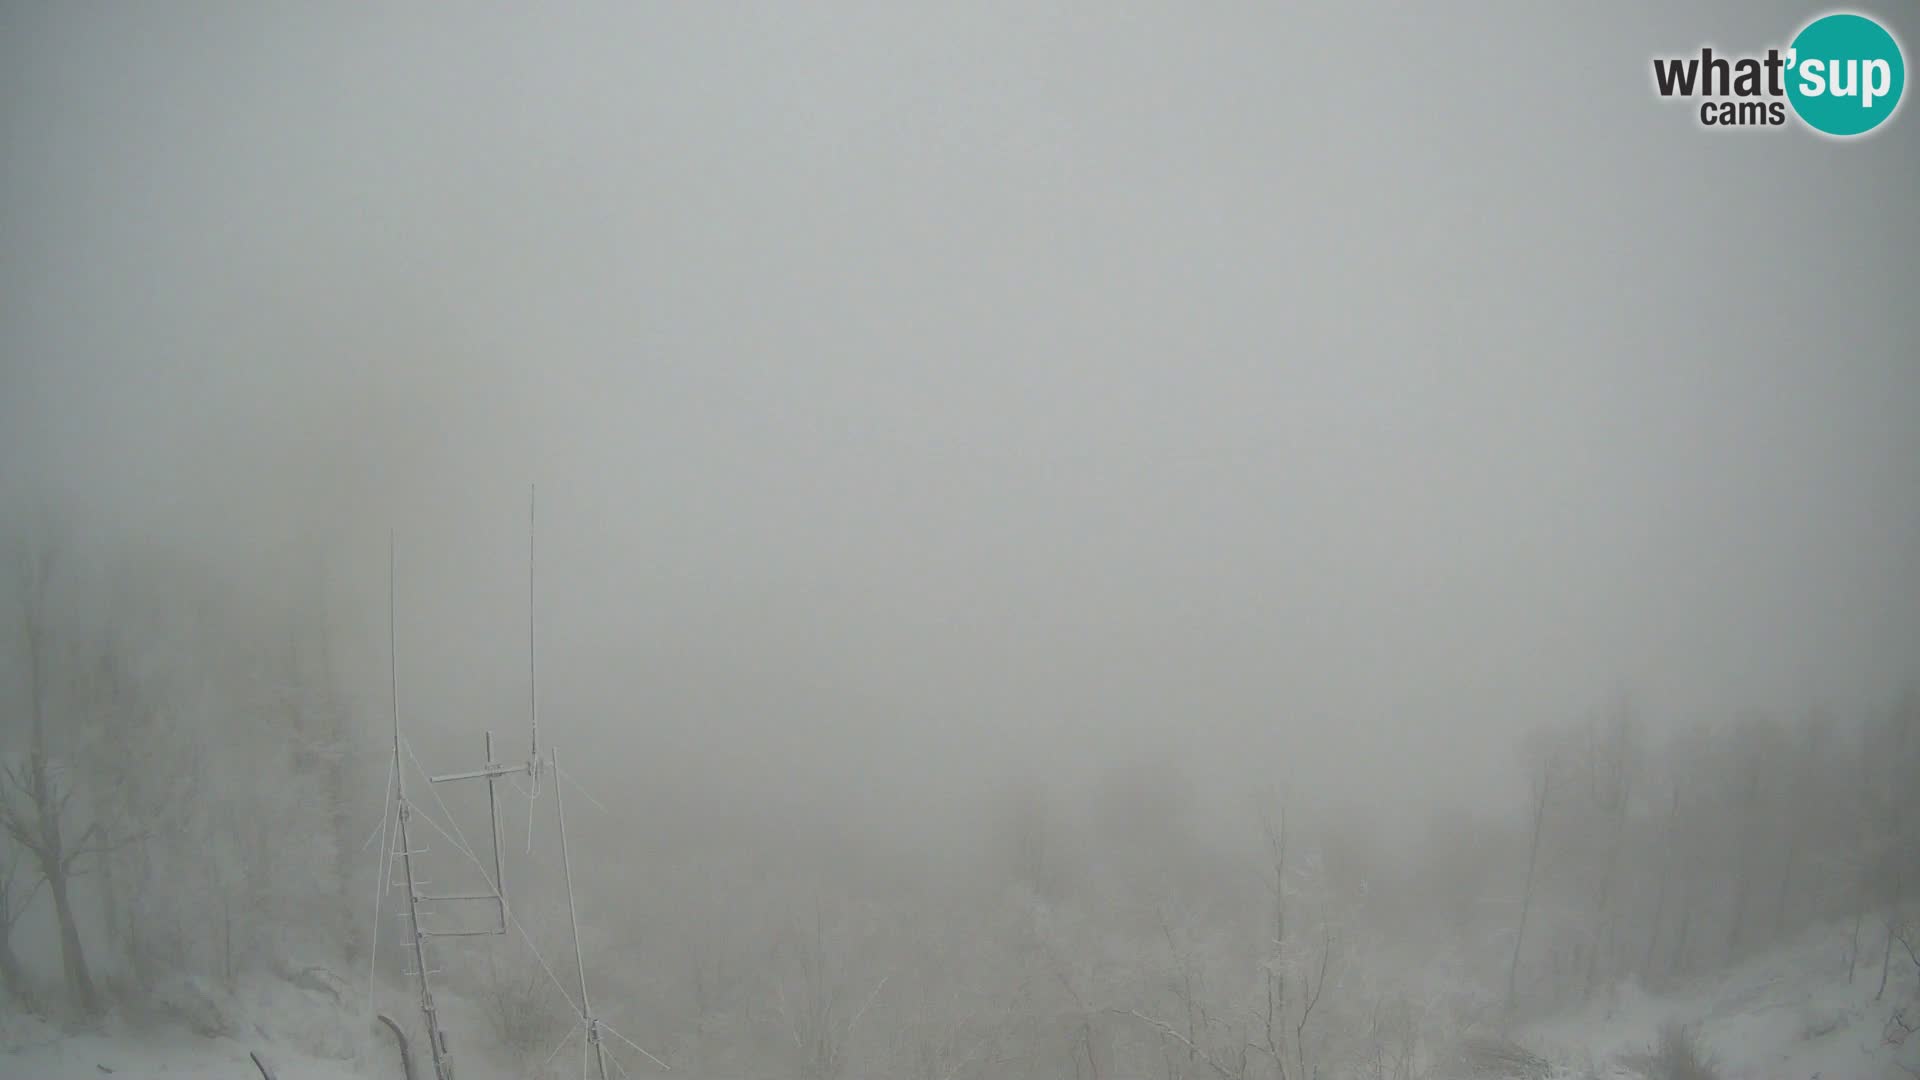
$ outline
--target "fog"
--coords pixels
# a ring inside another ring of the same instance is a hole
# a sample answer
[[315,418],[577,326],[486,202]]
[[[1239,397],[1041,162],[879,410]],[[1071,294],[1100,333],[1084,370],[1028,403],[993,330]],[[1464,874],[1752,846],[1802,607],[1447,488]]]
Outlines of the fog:
[[1464,10],[1367,5],[1197,11],[1169,5],[582,5],[559,11],[358,9],[323,5],[7,5],[0,22],[0,511],[16,526],[53,518],[94,552],[79,580],[124,580],[130,552],[163,552],[237,604],[326,637],[372,755],[388,719],[387,558],[393,538],[397,679],[404,719],[437,769],[473,763],[482,728],[523,740],[528,700],[529,490],[537,488],[535,636],[542,731],[611,816],[582,834],[603,847],[653,851],[687,822],[815,815],[892,838],[931,866],[1021,789],[1072,801],[1129,769],[1181,776],[1209,819],[1244,824],[1257,791],[1417,838],[1448,812],[1523,813],[1532,731],[1585,718],[1625,696],[1656,741],[1696,722],[1883,712],[1920,671],[1920,318],[1913,303],[1920,140],[1911,112],[1866,140],[1706,130],[1647,83],[1652,54],[1778,45],[1808,14],[1790,3],[1716,3],[1679,10],[1503,4]]

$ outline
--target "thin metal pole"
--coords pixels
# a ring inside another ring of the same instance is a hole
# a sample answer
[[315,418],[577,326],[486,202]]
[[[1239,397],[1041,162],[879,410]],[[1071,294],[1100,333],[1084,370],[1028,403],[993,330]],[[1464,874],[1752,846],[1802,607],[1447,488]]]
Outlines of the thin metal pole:
[[390,531],[389,544],[389,602],[390,690],[399,847],[404,871],[407,880],[408,910],[420,995],[420,1006],[426,1021],[428,1038],[437,1080],[453,1080],[451,1062],[446,1059],[444,1041],[439,1025],[427,968],[425,937],[421,930],[418,904],[420,899],[414,877],[408,827],[410,808],[405,792],[405,771],[400,730],[400,711],[397,687],[397,636],[395,632],[395,612],[394,540]]
[[[500,923],[499,933],[505,935],[508,925],[508,918],[504,874],[504,861],[496,787],[498,779],[496,775],[489,774],[486,778],[492,836],[494,867],[493,886],[498,899]],[[485,733],[485,748],[486,764],[490,771],[494,765],[493,742],[490,730]]]
[[539,756],[537,694],[537,658],[535,564],[536,485],[529,485],[528,608],[530,753],[527,766],[529,774],[529,800],[526,845],[527,853],[531,856],[534,828],[534,816],[532,804],[539,791],[541,766]]
[[549,760],[555,772],[554,789],[563,867],[581,997],[582,1018],[587,1027],[587,1039],[598,1062],[599,1080],[607,1079],[604,1049],[600,1036],[597,1019],[592,1014],[581,947],[564,813],[563,786],[559,779],[558,756],[549,750]]
[[536,648],[535,620],[536,616],[535,597],[535,536],[537,487],[530,483],[529,496],[529,570],[528,574],[529,698],[529,710],[531,737],[530,748],[530,759],[537,762],[539,755],[537,697]]
[[369,983],[368,1000],[370,1013],[377,1013],[376,1007],[378,944],[382,925],[381,908],[391,868],[394,835],[389,826],[388,812],[393,799],[393,775],[397,770],[397,762],[390,764],[389,774],[383,786],[382,815],[379,828],[379,837],[382,843],[378,852],[375,894],[369,962]]

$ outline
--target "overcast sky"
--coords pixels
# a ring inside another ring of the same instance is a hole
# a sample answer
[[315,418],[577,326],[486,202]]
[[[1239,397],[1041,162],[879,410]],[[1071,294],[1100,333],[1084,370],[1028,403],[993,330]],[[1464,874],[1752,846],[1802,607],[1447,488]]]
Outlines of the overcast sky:
[[[1798,129],[1717,134],[1651,91],[1651,56],[1780,46],[1814,11],[1788,3],[1550,5],[1397,5],[612,5],[555,11],[296,5],[7,5],[0,13],[0,444],[10,499],[48,490],[96,523],[194,546],[244,579],[317,549],[334,569],[342,626],[383,660],[385,532],[399,535],[403,691],[426,724],[518,730],[525,693],[526,485],[539,483],[544,716],[588,771],[710,784],[947,792],[1019,771],[1062,773],[1181,746],[1196,770],[1285,771],[1329,794],[1458,797],[1516,777],[1512,735],[1634,690],[1652,716],[1885,701],[1920,670],[1920,217],[1914,205],[1920,126],[1912,105],[1867,141],[1830,142]],[[1911,6],[1877,5],[1910,53],[1920,38]]]

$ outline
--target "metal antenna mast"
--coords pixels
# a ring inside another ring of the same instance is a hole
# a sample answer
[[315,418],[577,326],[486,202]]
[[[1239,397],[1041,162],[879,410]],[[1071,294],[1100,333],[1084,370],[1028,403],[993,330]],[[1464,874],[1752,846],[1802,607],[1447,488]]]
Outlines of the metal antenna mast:
[[530,753],[529,760],[536,784],[539,760],[536,635],[535,546],[536,506],[537,487],[530,483],[529,490],[528,604]]
[[419,1004],[425,1019],[436,1080],[454,1080],[444,1031],[440,1026],[427,964],[426,935],[422,930],[419,906],[422,899],[413,871],[412,856],[425,853],[425,849],[415,850],[410,844],[408,827],[411,810],[406,794],[404,757],[400,729],[400,713],[397,686],[397,636],[395,632],[395,612],[394,537],[389,531],[389,604],[390,686],[397,807],[397,839],[406,884],[408,908],[407,914],[418,981]]
[[564,812],[563,785],[560,781],[557,757],[550,750],[550,760],[555,771],[555,797],[562,861],[581,998],[581,1019],[585,1026],[588,1050],[597,1064],[598,1080],[607,1080],[606,1058],[598,1020],[592,1012],[583,960],[571,870]]
[[[528,617],[529,639],[529,710],[532,733],[530,756],[525,763],[513,765],[496,763],[491,730],[484,733],[485,765],[482,769],[428,777],[432,784],[471,779],[486,779],[492,840],[494,872],[490,881],[492,893],[451,895],[430,898],[438,900],[464,900],[495,899],[498,907],[498,926],[488,931],[449,932],[443,936],[472,936],[478,934],[506,934],[510,918],[504,880],[504,865],[496,782],[502,777],[524,771],[537,792],[541,765],[538,755],[537,686],[535,679],[534,637],[533,490],[530,485],[529,512],[529,602]],[[533,816],[530,793],[528,820],[528,854],[532,849]]]
[[[544,772],[552,771],[561,855],[580,991],[579,1022],[587,1030],[583,1058],[583,1078],[596,1062],[599,1080],[608,1080],[608,1052],[602,1036],[609,1034],[625,1042],[664,1070],[669,1066],[593,1015],[580,938],[562,792],[563,775],[551,748],[542,759],[538,730],[534,533],[534,491],[529,487],[529,688],[530,756],[524,763],[506,764],[495,761],[492,732],[485,732],[486,763],[480,769],[426,777],[430,784],[479,779],[486,780],[493,849],[490,891],[439,895],[421,893],[420,886],[431,883],[414,878],[413,857],[428,851],[411,847],[408,826],[413,810],[405,789],[406,763],[414,757],[401,736],[395,627],[394,540],[389,532],[389,624],[394,766],[398,809],[397,852],[407,888],[408,908],[406,915],[413,938],[412,950],[418,982],[419,1005],[425,1017],[435,1069],[434,1080],[454,1080],[446,1033],[441,1028],[429,977],[436,972],[427,966],[427,938],[505,935],[513,918],[504,887],[504,864],[497,785],[499,779],[523,772],[529,776],[528,845],[531,853],[534,817],[532,804]],[[498,925],[478,930],[428,930],[421,919],[434,912],[420,909],[421,902],[472,901],[491,900],[497,904]],[[487,867],[459,832],[444,802],[438,804],[449,817],[447,827],[455,831],[447,838],[487,876]],[[439,828],[431,817],[423,816],[428,825]],[[538,954],[530,937],[526,944]]]

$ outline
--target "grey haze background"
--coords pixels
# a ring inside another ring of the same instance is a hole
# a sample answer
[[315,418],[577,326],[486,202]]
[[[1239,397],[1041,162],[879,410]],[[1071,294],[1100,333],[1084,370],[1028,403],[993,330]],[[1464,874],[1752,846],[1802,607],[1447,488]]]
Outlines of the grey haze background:
[[[542,714],[585,780],[903,807],[990,791],[1010,772],[1063,776],[1170,751],[1201,773],[1290,776],[1328,798],[1424,802],[1518,794],[1514,733],[1632,688],[1654,716],[1887,700],[1912,673],[1920,636],[1920,375],[1915,292],[1914,109],[1859,145],[1792,132],[1716,134],[1650,90],[1650,56],[1781,44],[1813,11],[1782,3],[1562,6],[1512,3],[1443,8],[1094,5],[610,5],[549,12],[352,10],[331,5],[6,5],[0,24],[0,440],[12,516],[48,498],[100,531],[159,537],[269,596],[289,565],[326,568],[338,635],[384,676],[385,531],[399,534],[401,690],[416,724],[518,731],[525,693],[525,485],[540,483]],[[1911,7],[1872,10],[1917,43]]]

